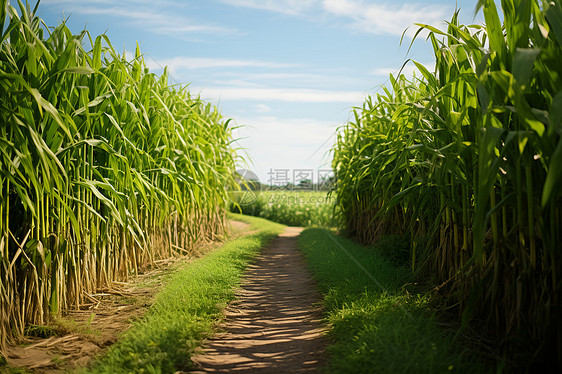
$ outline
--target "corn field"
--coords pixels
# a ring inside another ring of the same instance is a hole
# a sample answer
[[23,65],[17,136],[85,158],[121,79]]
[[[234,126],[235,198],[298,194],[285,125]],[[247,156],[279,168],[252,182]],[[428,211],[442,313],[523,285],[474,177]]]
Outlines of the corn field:
[[232,192],[232,202],[230,206],[230,212],[239,213],[264,218],[271,221],[291,226],[311,227],[315,226],[326,227],[335,226],[333,220],[333,214],[335,198],[327,195],[327,192],[318,191],[314,191],[266,190],[268,191],[261,191],[253,201],[245,203],[241,201],[244,197],[244,192]]
[[0,119],[0,255],[0,346],[21,335],[28,324],[43,324],[49,316],[84,303],[88,295],[116,280],[122,280],[157,259],[188,253],[195,244],[222,236],[226,226],[227,188],[234,182],[232,178],[236,157],[231,145],[231,128],[214,107],[189,94],[186,88],[168,86],[166,69],[160,77],[148,71],[138,47],[134,58],[130,61],[115,51],[106,35],[93,37],[86,31],[74,35],[64,23],[49,29],[35,16],[38,4],[33,9],[19,1],[16,9],[6,0],[0,0]]
[[505,352],[509,351],[508,337],[518,336],[536,360],[555,360],[562,366],[561,280],[562,274],[562,62],[562,1],[502,0],[499,6],[492,0],[480,0],[477,9],[484,11],[485,25],[459,25],[457,11],[444,31],[421,23],[417,36],[424,32],[432,46],[436,63],[433,71],[414,61],[421,74],[410,80],[403,76],[391,77],[391,84],[384,92],[367,98],[362,107],[355,110],[355,119],[340,130],[334,150],[333,168],[336,172],[338,204],[347,233],[371,244],[383,235],[397,234],[410,236],[412,270],[433,276],[450,305],[457,306],[464,326],[471,322],[482,327],[487,336],[502,341]]

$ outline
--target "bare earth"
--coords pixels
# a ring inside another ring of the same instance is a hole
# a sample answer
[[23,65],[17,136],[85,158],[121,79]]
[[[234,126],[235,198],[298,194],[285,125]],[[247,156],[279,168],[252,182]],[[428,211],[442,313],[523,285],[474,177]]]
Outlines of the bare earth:
[[320,307],[321,298],[307,269],[302,254],[297,250],[296,239],[302,228],[288,228],[267,247],[248,270],[236,299],[227,309],[223,332],[218,333],[206,344],[204,353],[194,356],[193,360],[198,367],[197,373],[216,373],[220,372],[249,373],[293,373],[316,372],[324,362],[324,348],[328,342],[324,334],[325,328],[321,322]]

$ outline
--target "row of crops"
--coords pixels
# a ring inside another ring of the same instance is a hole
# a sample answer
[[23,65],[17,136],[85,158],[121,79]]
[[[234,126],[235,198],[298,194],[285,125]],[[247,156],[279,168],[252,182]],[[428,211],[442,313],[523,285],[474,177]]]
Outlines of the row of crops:
[[23,332],[27,324],[42,324],[50,313],[57,313],[71,306],[79,307],[95,290],[126,277],[152,261],[188,252],[193,245],[223,235],[226,223],[225,212],[228,199],[225,189],[231,183],[235,154],[231,147],[231,129],[215,108],[190,95],[185,88],[168,86],[166,71],[159,77],[149,72],[138,49],[131,61],[115,51],[104,34],[94,38],[86,31],[74,35],[64,24],[49,29],[35,15],[37,8],[31,9],[18,1],[19,10],[2,0],[0,4],[0,180],[0,345]]
[[347,232],[366,243],[372,243],[383,235],[394,234],[409,236],[412,270],[432,275],[451,306],[457,306],[464,326],[471,320],[493,339],[504,342],[505,349],[525,347],[541,358],[557,359],[562,366],[562,250],[562,47],[562,1],[502,0],[499,7],[491,0],[479,0],[478,10],[483,10],[485,25],[460,26],[457,11],[444,31],[427,25],[419,25],[433,47],[436,62],[434,72],[413,61],[421,73],[419,78],[391,77],[391,86],[375,96],[367,98],[362,108],[355,109],[355,119],[340,131],[334,150],[333,167],[337,175],[337,202]]
[[326,227],[335,226],[333,216],[335,197],[329,196],[327,192],[317,191],[265,190],[267,191],[251,191],[231,192],[231,198],[230,211],[263,218],[279,223],[291,226],[309,227],[314,226]]

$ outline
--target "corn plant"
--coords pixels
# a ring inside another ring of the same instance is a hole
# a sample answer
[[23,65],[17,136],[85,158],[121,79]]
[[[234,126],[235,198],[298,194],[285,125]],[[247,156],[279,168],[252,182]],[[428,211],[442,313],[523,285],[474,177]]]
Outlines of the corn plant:
[[230,208],[231,212],[261,217],[276,222],[292,226],[310,227],[314,226],[327,227],[334,226],[333,215],[335,198],[331,196],[326,192],[318,191],[299,191],[283,190],[269,190],[260,192],[251,202],[242,202],[244,195],[236,192],[232,192],[232,202]]
[[346,230],[368,244],[385,234],[396,233],[410,235],[412,270],[434,275],[451,304],[458,305],[464,326],[473,318],[484,319],[488,336],[507,337],[517,333],[529,340],[537,359],[555,355],[562,366],[562,326],[556,317],[560,313],[562,260],[560,255],[562,190],[562,64],[562,1],[502,0],[503,25],[494,0],[480,0],[477,9],[484,12],[485,25],[459,26],[457,11],[445,31],[426,25],[418,25],[427,32],[435,54],[435,70],[431,71],[415,61],[421,76],[410,80],[402,76],[391,79],[392,87],[374,98],[369,97],[361,108],[355,109],[355,121],[343,128],[334,147],[333,165],[338,177],[338,202]]
[[50,30],[35,16],[39,3],[32,9],[18,0],[18,10],[6,0],[0,0],[0,180],[0,346],[23,333],[26,324],[43,324],[50,314],[83,304],[95,290],[127,277],[157,259],[190,253],[191,248],[201,242],[222,237],[226,227],[227,188],[234,182],[231,177],[236,157],[231,145],[231,128],[214,107],[191,95],[185,87],[173,87],[168,84],[166,71],[159,77],[148,71],[138,47],[131,62],[115,51],[106,35],[92,37],[86,30],[74,35],[64,23]]

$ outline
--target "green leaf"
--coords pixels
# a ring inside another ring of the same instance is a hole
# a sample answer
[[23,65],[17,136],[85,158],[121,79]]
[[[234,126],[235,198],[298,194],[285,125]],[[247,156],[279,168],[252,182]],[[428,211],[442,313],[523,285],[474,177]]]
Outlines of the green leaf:
[[[515,51],[518,48],[527,48],[529,45],[529,33],[531,21],[532,8],[531,4],[535,1],[523,0],[510,0],[501,2],[504,7],[508,6],[511,7],[509,16],[505,8],[504,9],[504,19],[508,42],[509,47],[511,51]],[[508,22],[513,18],[512,22]]]
[[35,52],[35,48],[33,44],[27,43],[27,59],[26,66],[29,73],[34,76],[37,76],[37,57]]
[[427,80],[429,84],[435,87],[439,86],[438,85],[437,81],[434,75],[428,71],[428,70],[423,64],[416,62],[418,61],[413,61],[416,66],[418,69]]
[[123,222],[122,218],[113,202],[108,198],[98,189],[93,181],[86,180],[81,182],[76,181],[75,183],[82,186],[86,187],[105,205],[109,208],[111,212],[114,219],[122,226],[124,226],[124,222]]
[[518,141],[518,146],[520,154],[523,154],[525,148],[528,142],[529,138],[524,132],[519,132]]
[[525,86],[527,85],[532,74],[533,73],[534,63],[536,59],[539,55],[541,51],[540,49],[522,48],[517,48],[513,59],[513,63],[512,67],[513,71],[513,75],[515,79],[520,86]]
[[67,196],[63,198],[60,191],[55,191],[58,192],[54,194],[54,197],[57,202],[60,203],[64,211],[67,215],[74,233],[76,236],[77,240],[81,240],[81,227],[77,220],[76,215],[72,208],[67,204],[66,197],[67,197],[71,200],[78,200],[71,195]]
[[70,139],[72,137],[68,128],[63,122],[60,117],[57,109],[48,101],[43,98],[37,89],[33,88],[28,88],[28,90],[32,95],[36,101],[38,105],[38,110],[42,116],[42,110],[44,110],[52,116],[52,117]]
[[[499,158],[496,154],[496,147],[500,139],[505,132],[502,128],[490,126],[481,129],[481,133],[478,158],[478,176],[477,193],[475,201],[475,212],[473,224],[473,239],[474,253],[477,263],[481,261],[482,248],[483,244],[487,221],[486,220],[486,215],[490,192],[495,184],[499,167]],[[491,116],[492,121],[497,121],[496,117]]]
[[4,27],[6,19],[6,13],[8,0],[0,0],[0,32],[4,33]]
[[67,73],[78,74],[89,75],[95,72],[90,67],[74,66],[74,67],[70,67],[62,69],[57,73]]
[[560,139],[557,146],[555,151],[552,156],[550,160],[547,176],[543,189],[541,202],[544,209],[550,200],[555,189],[560,183],[562,175],[562,139]]
[[555,4],[549,6],[546,12],[546,18],[553,30],[556,35],[559,45],[562,44],[562,0],[552,0],[551,2]]
[[93,65],[93,69],[97,71],[101,68],[101,52],[102,48],[101,39],[101,35],[96,38],[93,48],[93,54],[92,59]]
[[562,137],[562,91],[559,91],[553,99],[550,109],[549,116],[550,121],[549,124],[552,129]]
[[490,47],[491,51],[497,53],[500,63],[505,62],[506,50],[506,46],[503,32],[503,28],[498,15],[495,3],[493,0],[485,0],[484,3],[483,10],[485,18],[486,26],[488,32]]

